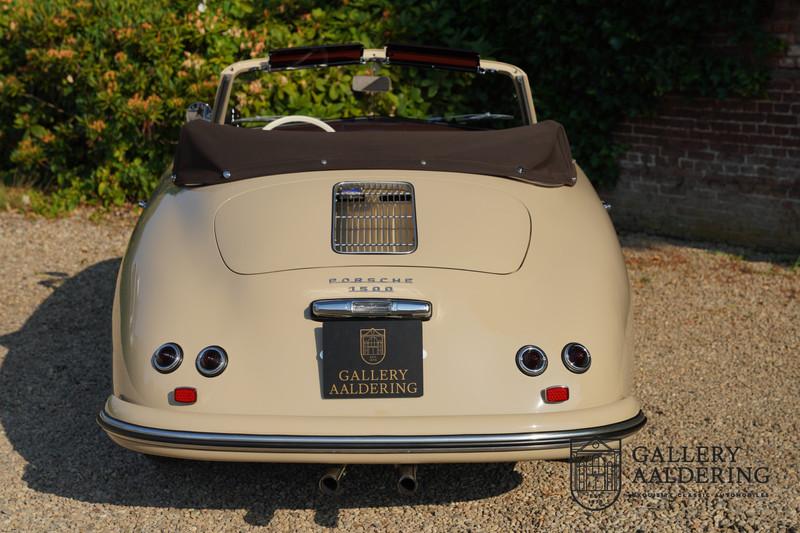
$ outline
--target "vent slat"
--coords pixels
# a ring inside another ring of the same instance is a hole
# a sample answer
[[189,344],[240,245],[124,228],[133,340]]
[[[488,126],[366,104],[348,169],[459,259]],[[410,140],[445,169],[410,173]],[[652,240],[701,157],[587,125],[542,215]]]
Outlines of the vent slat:
[[333,202],[332,248],[335,252],[348,254],[401,254],[413,252],[417,246],[413,188],[410,183],[398,182],[345,182],[334,185]]

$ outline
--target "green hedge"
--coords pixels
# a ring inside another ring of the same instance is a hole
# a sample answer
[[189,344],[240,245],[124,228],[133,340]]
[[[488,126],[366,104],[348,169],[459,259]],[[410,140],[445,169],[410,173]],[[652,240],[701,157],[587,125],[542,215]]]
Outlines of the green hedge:
[[[596,181],[613,181],[619,148],[610,135],[621,118],[650,110],[656,97],[667,92],[690,92],[717,96],[757,94],[768,78],[763,59],[775,49],[774,41],[760,31],[761,2],[743,0],[721,10],[714,1],[644,0],[634,3],[548,0],[534,3],[503,0],[428,1],[342,0],[315,7],[312,3],[288,0],[281,2],[208,1],[205,11],[198,10],[198,1],[132,0],[26,1],[0,0],[0,173],[5,184],[33,185],[52,192],[57,208],[69,208],[83,201],[111,205],[148,196],[171,157],[186,106],[193,101],[212,101],[220,69],[235,60],[261,56],[271,48],[323,43],[355,42],[377,47],[391,40],[477,49],[484,56],[517,63],[529,73],[539,116],[558,120],[566,124],[576,156]],[[709,31],[721,29],[731,47],[709,47]]]

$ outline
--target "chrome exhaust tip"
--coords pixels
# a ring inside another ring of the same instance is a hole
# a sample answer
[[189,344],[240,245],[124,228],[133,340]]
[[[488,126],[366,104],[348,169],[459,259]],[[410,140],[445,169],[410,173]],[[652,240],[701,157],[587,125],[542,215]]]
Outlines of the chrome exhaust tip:
[[346,464],[329,467],[320,479],[318,485],[320,492],[327,495],[335,495],[340,493],[342,489],[342,484],[341,482],[346,470]]
[[415,494],[419,488],[419,482],[417,478],[417,465],[400,465],[398,468],[398,474],[397,489],[399,493],[404,496],[409,496]]

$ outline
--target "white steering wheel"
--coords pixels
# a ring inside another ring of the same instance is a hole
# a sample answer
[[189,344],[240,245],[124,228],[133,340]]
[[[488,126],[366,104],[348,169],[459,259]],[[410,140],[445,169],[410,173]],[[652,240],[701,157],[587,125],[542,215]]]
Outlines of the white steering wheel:
[[302,115],[288,115],[290,116],[285,116],[270,122],[261,129],[264,130],[272,130],[283,125],[294,123],[301,123],[310,124],[318,127],[327,132],[335,132],[336,130],[328,124],[321,120],[310,116]]

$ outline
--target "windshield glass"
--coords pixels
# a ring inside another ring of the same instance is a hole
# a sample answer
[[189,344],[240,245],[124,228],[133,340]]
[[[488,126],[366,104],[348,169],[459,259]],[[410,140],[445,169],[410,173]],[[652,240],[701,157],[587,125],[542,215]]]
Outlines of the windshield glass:
[[[236,78],[231,92],[227,122],[249,127],[261,127],[273,119],[288,115],[307,115],[331,122],[376,120],[424,123],[471,129],[501,129],[525,125],[523,110],[513,80],[502,73],[475,73],[370,62],[366,64],[311,68],[270,72],[260,71],[245,73]],[[366,86],[369,92],[354,90],[354,84],[357,90]]]

